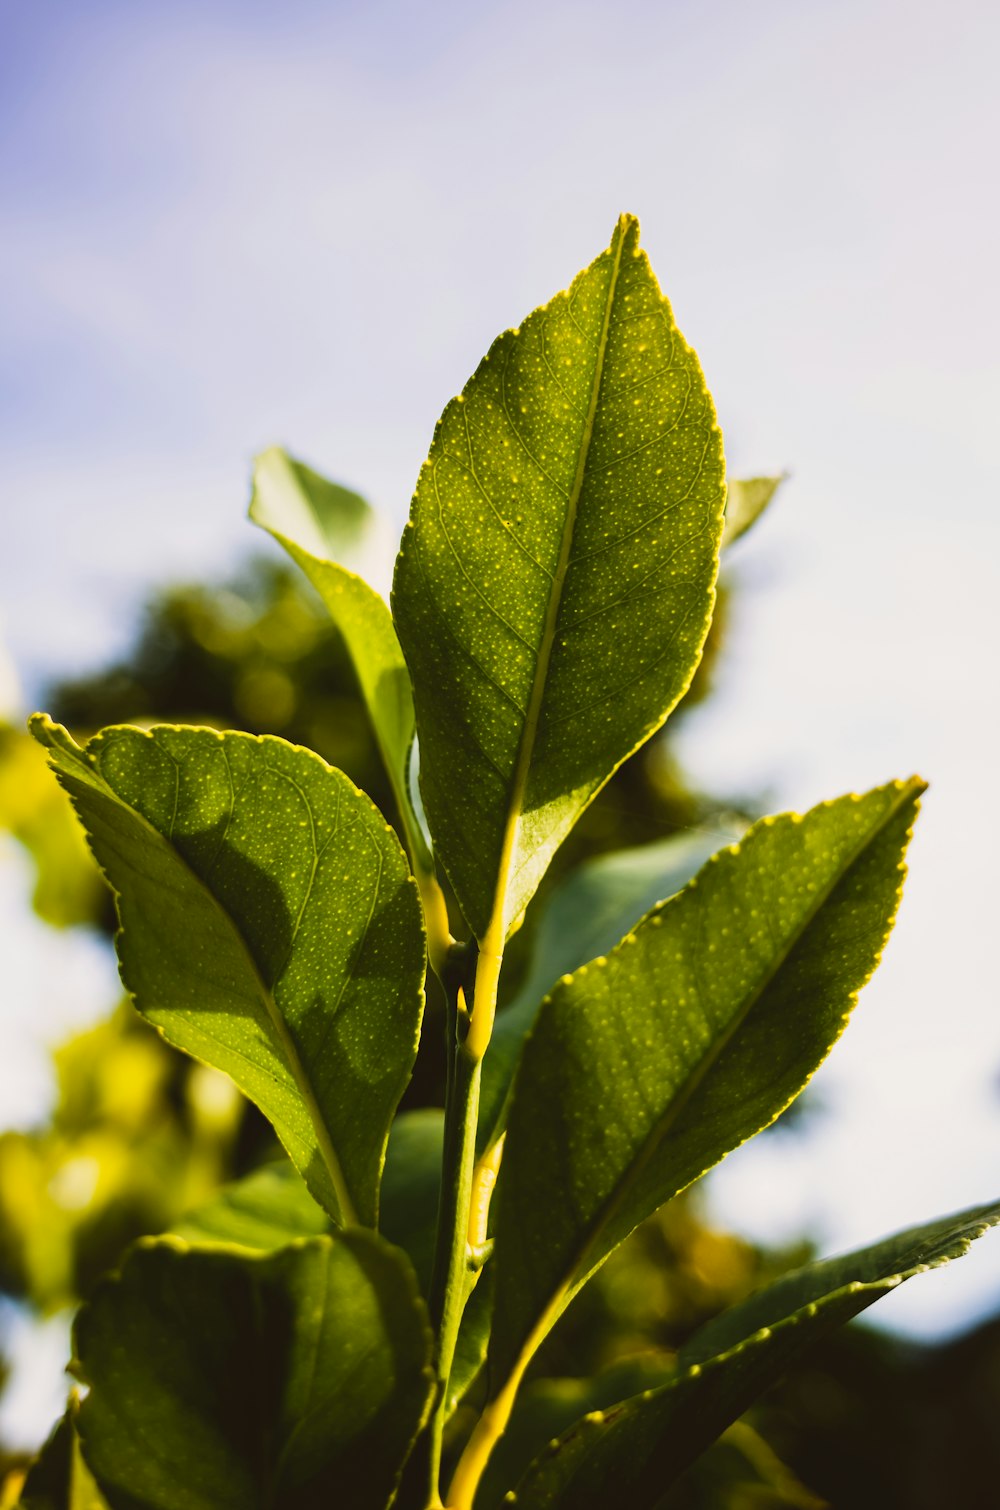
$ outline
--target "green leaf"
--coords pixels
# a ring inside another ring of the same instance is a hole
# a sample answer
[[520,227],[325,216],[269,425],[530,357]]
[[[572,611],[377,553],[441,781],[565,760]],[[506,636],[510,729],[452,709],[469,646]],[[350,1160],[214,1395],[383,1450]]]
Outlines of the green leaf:
[[113,1510],[269,1510],[278,1504],[313,1510],[349,1503],[353,1510],[383,1510],[390,1502],[403,1463],[429,1406],[433,1383],[429,1367],[430,1333],[411,1269],[401,1254],[372,1233],[357,1230],[302,1242],[265,1257],[218,1249],[194,1250],[174,1240],[141,1243],[127,1259],[120,1276],[101,1283],[75,1327],[75,1370],[91,1389],[80,1410],[79,1427],[86,1459]]
[[116,893],[121,927],[117,942],[123,980],[140,1011],[176,1046],[228,1073],[268,1116],[313,1195],[338,1222],[376,1223],[380,1173],[389,1126],[415,1057],[423,999],[424,950],[419,900],[398,840],[369,800],[318,756],[277,739],[165,725],[146,732],[124,726],[107,729],[80,748],[61,727],[38,715],[31,724],[85,825],[95,855]]
[[608,248],[561,293],[498,339],[462,392],[444,411],[419,480],[396,569],[392,610],[413,682],[421,757],[421,789],[435,846],[470,926],[488,952],[497,953],[575,820],[624,759],[659,727],[688,686],[701,653],[714,601],[724,494],[721,435],[697,359],[680,334],[638,239],[638,221],[623,215]]
[[438,1108],[422,1108],[401,1114],[395,1119],[390,1133],[381,1196],[381,1231],[389,1241],[403,1248],[411,1259],[424,1295],[428,1294],[435,1246],[437,1213],[441,1176],[444,1113]]
[[743,480],[732,479],[728,482],[725,518],[721,545],[722,549],[727,549],[754,525],[769,505],[786,476],[782,474],[777,476],[752,478]]
[[410,797],[407,772],[415,725],[409,678],[388,607],[380,595],[359,576],[336,561],[361,539],[369,507],[359,496],[328,481],[275,446],[255,460],[250,518],[282,545],[317,590],[346,644],[411,844],[416,845],[421,858],[429,865],[429,849]]
[[313,557],[355,563],[361,555],[374,527],[374,515],[367,501],[360,495],[324,477],[279,447],[271,447],[254,459],[252,499],[249,512],[252,520],[268,531],[285,536]]
[[763,819],[741,842],[716,854],[681,893],[654,909],[611,953],[561,980],[543,1007],[523,1055],[515,1084],[499,1190],[495,1240],[496,1300],[489,1364],[498,1390],[519,1371],[580,1286],[637,1224],[777,1116],[801,1090],[842,1032],[857,994],[877,964],[899,903],[905,849],[924,783],[916,779],[822,804],[805,815]]
[[541,912],[528,971],[516,996],[498,1016],[483,1067],[479,1125],[481,1148],[495,1142],[506,1121],[505,1104],[523,1043],[544,997],[561,977],[609,950],[650,908],[682,887],[718,847],[718,837],[699,833],[675,836],[655,843],[606,855],[580,865],[556,885]]
[[783,1373],[789,1362],[821,1336],[852,1318],[903,1281],[963,1255],[975,1239],[1000,1222],[999,1201],[917,1227],[859,1251],[811,1265],[785,1277],[705,1327],[679,1355],[677,1376],[666,1384],[582,1420],[539,1458],[509,1502],[524,1510],[593,1510],[624,1502],[636,1510],[653,1510],[670,1484]]
[[291,1163],[282,1162],[268,1165],[220,1189],[208,1200],[186,1215],[174,1228],[174,1235],[199,1246],[210,1245],[238,1246],[268,1253],[297,1239],[322,1235],[330,1231],[330,1219],[309,1193],[306,1186]]
[[476,1498],[477,1510],[491,1510],[502,1503],[505,1494],[518,1484],[536,1457],[587,1413],[606,1410],[626,1396],[658,1386],[673,1372],[672,1363],[662,1354],[646,1353],[629,1357],[589,1377],[543,1378],[534,1381],[520,1392],[508,1428],[490,1459]]
[[[219,1244],[269,1252],[297,1239],[328,1234],[331,1223],[289,1161],[267,1165],[221,1188],[208,1200],[187,1214],[173,1229],[175,1235],[196,1245]],[[406,1251],[425,1294],[429,1284],[435,1237],[443,1135],[443,1112],[436,1108],[423,1108],[398,1114],[391,1126],[380,1190],[380,1230],[385,1239]]]
[[20,1510],[108,1510],[108,1503],[101,1494],[82,1456],[75,1421],[77,1406],[75,1401],[71,1401],[70,1407],[57,1424],[28,1473],[18,1503]]

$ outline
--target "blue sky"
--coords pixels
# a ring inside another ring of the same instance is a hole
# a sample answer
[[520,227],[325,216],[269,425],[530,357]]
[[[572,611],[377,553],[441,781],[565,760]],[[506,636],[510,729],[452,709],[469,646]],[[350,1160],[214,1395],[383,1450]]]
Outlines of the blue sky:
[[[883,968],[820,1084],[831,1111],[804,1143],[774,1141],[733,1157],[715,1184],[719,1212],[761,1236],[806,1222],[832,1248],[998,1192],[1000,1036],[993,942],[997,892],[989,835],[997,744],[998,346],[996,151],[1000,11],[994,4],[708,0],[704,3],[327,4],[45,3],[0,5],[0,486],[7,526],[0,568],[2,630],[27,703],[55,671],[92,666],[130,641],[136,607],[154,580],[219,574],[256,543],[244,518],[250,455],[276,440],[369,495],[399,524],[436,418],[496,334],[560,287],[604,244],[621,209],[640,215],[647,249],[714,389],[735,474],[788,467],[794,476],[770,520],[740,548],[744,591],[719,701],[685,736],[691,768],[715,789],[769,788],[776,806],[801,805],[919,769],[933,781],[900,925]],[[1000,1301],[1000,1243],[995,1239],[956,1269],[908,1287],[879,1308],[885,1320],[923,1333],[943,1330]],[[17,859],[8,855],[0,897],[22,983],[0,1020],[18,1078],[45,1016]],[[86,1014],[102,968],[89,963],[63,1019]]]

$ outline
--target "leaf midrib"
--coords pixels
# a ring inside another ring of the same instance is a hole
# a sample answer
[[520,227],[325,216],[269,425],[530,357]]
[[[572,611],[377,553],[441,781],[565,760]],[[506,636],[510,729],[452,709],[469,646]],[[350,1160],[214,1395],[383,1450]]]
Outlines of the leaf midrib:
[[482,941],[483,951],[495,955],[502,954],[506,931],[505,922],[506,900],[518,827],[534,751],[565,581],[569,566],[579,503],[584,483],[603,378],[611,316],[616,294],[625,239],[624,217],[616,226],[613,263],[606,298],[594,372],[575,475],[567,500],[558,560],[552,579],[544,625],[514,773],[500,854],[492,912]]
[[657,1120],[623,1178],[591,1221],[566,1270],[566,1276],[554,1290],[519,1355],[534,1351],[545,1332],[535,1338],[543,1324],[547,1332],[594,1270],[583,1268],[599,1235],[621,1208],[643,1171],[724,1051],[742,1027],[836,888],[841,884],[869,847],[883,832],[905,803],[919,793],[912,782],[907,783],[875,827],[860,839],[849,859],[827,886],[820,891],[795,932],[744,1007],[697,1065],[663,1115]]
[[86,751],[81,749],[76,759],[98,780],[116,804],[128,811],[154,841],[164,848],[194,883],[237,939],[248,962],[252,980],[277,1035],[294,1081],[305,1105],[340,1208],[341,1220],[345,1226],[358,1225],[358,1218],[342,1168],[309,1076],[271,990],[261,975],[248,943],[237,924],[215,895],[172,842],[166,839],[155,826],[114,790]]

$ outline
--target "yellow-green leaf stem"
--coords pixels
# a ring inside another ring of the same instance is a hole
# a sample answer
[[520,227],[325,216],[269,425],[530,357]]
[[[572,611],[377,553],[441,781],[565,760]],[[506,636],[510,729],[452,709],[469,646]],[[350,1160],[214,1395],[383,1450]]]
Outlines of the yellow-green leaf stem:
[[122,977],[138,1008],[174,1045],[227,1072],[267,1115],[314,1196],[337,1222],[376,1223],[379,1181],[389,1127],[415,1058],[423,1001],[424,949],[418,897],[397,838],[368,799],[344,776],[311,752],[272,738],[171,726],[144,731],[124,726],[107,729],[80,748],[63,729],[38,715],[31,723],[85,827],[97,860],[115,891],[121,926],[117,941]]
[[316,474],[279,448],[271,448],[256,459],[250,517],[283,547],[319,593],[348,650],[393,791],[424,910],[430,960],[435,972],[440,973],[451,939],[445,900],[435,874],[433,857],[411,799],[407,772],[416,724],[409,678],[389,610],[382,597],[365,580],[331,558],[361,535],[369,510],[363,499]]
[[876,966],[899,902],[904,853],[924,784],[916,779],[823,804],[807,813],[763,820],[739,843],[713,857],[685,889],[650,913],[610,954],[563,978],[543,1005],[517,1070],[507,1133],[493,1253],[496,1291],[489,1361],[494,1393],[459,1465],[448,1506],[466,1510],[495,1439],[504,1430],[519,1382],[536,1349],[582,1284],[637,1224],[773,1118],[798,1094],[840,1035],[857,994]]
[[[569,288],[498,339],[463,391],[444,411],[416,491],[396,570],[392,609],[413,682],[421,756],[421,788],[435,847],[487,962],[496,960],[556,850],[578,817],[621,762],[660,725],[686,688],[699,658],[712,610],[724,497],[722,441],[696,356],[683,341],[638,240],[638,223],[622,216],[609,247]],[[488,1042],[494,991],[484,972],[473,1013],[475,1054]]]

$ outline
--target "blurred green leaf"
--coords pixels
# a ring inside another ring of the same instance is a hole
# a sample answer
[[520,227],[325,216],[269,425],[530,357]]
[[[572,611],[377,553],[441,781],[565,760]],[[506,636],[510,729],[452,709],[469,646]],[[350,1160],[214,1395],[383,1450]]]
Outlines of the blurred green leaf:
[[905,1231],[867,1248],[811,1265],[788,1275],[703,1328],[679,1356],[677,1376],[668,1383],[581,1420],[535,1462],[511,1501],[522,1510],[602,1510],[611,1503],[626,1503],[634,1510],[654,1510],[678,1475],[781,1374],[795,1356],[823,1334],[852,1318],[905,1280],[963,1255],[977,1237],[1000,1222],[1000,1201]]
[[108,1502],[101,1494],[83,1458],[75,1425],[76,1405],[73,1401],[66,1413],[57,1424],[28,1473],[18,1503],[22,1510],[108,1510]]
[[659,727],[690,683],[711,619],[725,491],[721,438],[697,358],[683,341],[638,239],[638,222],[623,215],[609,247],[562,292],[497,340],[459,397],[445,408],[419,481],[396,569],[392,608],[414,686],[421,757],[421,789],[435,846],[473,933],[495,953],[529,901],[556,850],[581,813],[623,760]]
[[324,477],[279,447],[271,447],[255,459],[250,517],[263,528],[290,541],[316,559],[356,563],[374,526],[374,515],[367,501],[360,495]]
[[890,930],[901,891],[903,858],[924,783],[914,779],[823,804],[806,814],[764,819],[738,844],[716,854],[681,893],[654,909],[611,953],[562,980],[546,1000],[521,1060],[514,1089],[498,1199],[495,1246],[496,1298],[489,1362],[495,1391],[516,1375],[581,1285],[638,1223],[774,1118],[798,1094],[842,1032],[858,991],[872,974]]
[[27,733],[0,724],[0,828],[9,831],[28,851],[34,861],[36,878],[32,903],[38,915],[53,926],[62,927],[95,922],[104,891],[81,828],[66,797],[52,783],[43,752]]
[[399,842],[370,802],[343,776],[310,752],[274,739],[163,725],[147,733],[124,726],[105,731],[80,748],[64,730],[39,715],[31,723],[87,829],[95,853],[117,896],[121,927],[117,942],[123,978],[143,1014],[176,1046],[227,1072],[269,1117],[310,1190],[336,1221],[376,1224],[380,1172],[390,1123],[415,1057],[422,1008],[423,940],[419,903]]
[[383,599],[361,577],[336,562],[356,538],[357,522],[369,510],[362,499],[311,471],[279,448],[271,448],[256,459],[250,518],[273,536],[304,572],[321,597],[346,644],[409,838],[429,864],[429,850],[410,797],[407,766],[414,735],[414,711],[409,679],[389,610]]
[[431,1399],[430,1332],[412,1273],[402,1256],[372,1233],[356,1230],[305,1241],[266,1257],[219,1249],[192,1250],[174,1240],[139,1244],[117,1277],[103,1282],[76,1322],[75,1368],[90,1390],[80,1410],[79,1427],[88,1464],[114,1510],[267,1510],[278,1505],[314,1510],[347,1503],[355,1510],[384,1510]]
[[185,1216],[173,1229],[176,1236],[197,1245],[220,1244],[270,1252],[296,1239],[322,1235],[330,1231],[330,1219],[309,1193],[305,1184],[290,1162],[269,1165],[223,1187],[210,1199]]
[[440,1186],[444,1115],[439,1108],[422,1108],[400,1114],[394,1121],[390,1134],[381,1194],[380,1230],[388,1240],[405,1249],[413,1264],[424,1294],[428,1293],[435,1244],[437,1211]]
[[752,478],[743,480],[733,479],[728,482],[726,508],[721,548],[727,549],[754,525],[772,501],[785,476],[781,474],[777,476]]
[[495,1141],[505,1122],[505,1102],[524,1041],[543,999],[563,974],[568,974],[600,955],[608,952],[647,911],[682,887],[718,847],[719,836],[697,833],[674,836],[656,843],[603,856],[578,867],[557,884],[541,911],[529,967],[517,995],[497,1017],[489,1051],[483,1065],[480,1111],[480,1145],[484,1147]]

